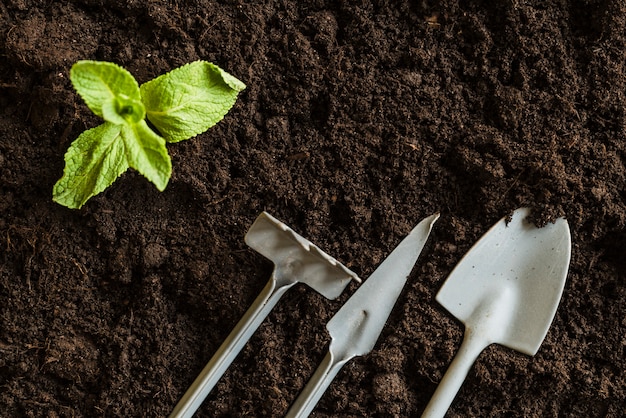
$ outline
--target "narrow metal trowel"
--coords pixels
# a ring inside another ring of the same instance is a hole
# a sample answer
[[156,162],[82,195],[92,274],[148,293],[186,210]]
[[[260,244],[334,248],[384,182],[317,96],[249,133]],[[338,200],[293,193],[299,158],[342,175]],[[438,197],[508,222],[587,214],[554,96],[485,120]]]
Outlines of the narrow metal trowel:
[[245,237],[245,243],[273,262],[275,266],[270,280],[251,306],[178,403],[169,418],[191,417],[256,330],[285,292],[299,282],[304,283],[329,299],[336,299],[352,280],[360,281],[357,275],[287,226],[264,211],[254,222]]
[[374,272],[356,291],[328,323],[327,329],[332,339],[328,353],[309,382],[286,415],[287,418],[303,418],[308,416],[341,368],[353,357],[365,355],[372,350],[423,248],[433,225],[440,215],[436,214],[429,217],[419,223]]

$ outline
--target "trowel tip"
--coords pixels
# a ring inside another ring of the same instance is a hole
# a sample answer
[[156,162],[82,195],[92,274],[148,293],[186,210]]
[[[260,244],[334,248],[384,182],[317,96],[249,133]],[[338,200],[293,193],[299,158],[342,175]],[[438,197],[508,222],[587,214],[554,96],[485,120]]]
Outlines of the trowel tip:
[[435,222],[439,219],[440,215],[440,213],[438,212],[426,218],[416,226],[413,229],[410,233],[410,234],[417,233],[421,228],[426,227],[427,227],[429,231],[429,233],[432,228]]

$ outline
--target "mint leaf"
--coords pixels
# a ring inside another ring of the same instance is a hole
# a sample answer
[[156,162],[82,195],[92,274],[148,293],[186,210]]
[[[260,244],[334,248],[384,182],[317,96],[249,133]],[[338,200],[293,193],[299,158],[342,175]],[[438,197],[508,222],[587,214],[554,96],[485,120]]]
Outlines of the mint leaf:
[[65,156],[65,168],[63,177],[53,187],[53,200],[70,208],[77,209],[83,206],[87,200],[106,189],[123,173],[130,167],[135,169],[155,184],[160,191],[164,190],[171,175],[171,162],[165,146],[165,140],[149,129],[144,120],[139,123],[127,125],[118,125],[108,122],[84,132],[72,143]]
[[[128,71],[117,65],[109,62],[89,61],[85,60],[76,62],[70,70],[70,78],[74,87],[90,109],[97,115],[112,123],[120,124],[120,117],[126,122],[123,112],[128,109],[123,105],[133,103],[132,107],[134,111],[139,110],[137,104],[141,105],[141,96],[138,84],[134,78]],[[143,115],[133,119],[143,119]],[[111,114],[110,110],[119,110]],[[103,111],[103,107],[109,111]]]
[[[213,64],[203,61],[198,61],[174,70],[139,87],[133,75],[114,63],[84,60],[73,65],[70,72],[72,84],[91,110],[105,120],[104,124],[84,132],[74,141],[66,153],[64,175],[53,187],[53,200],[70,208],[80,208],[90,198],[104,190],[129,168],[135,169],[153,183],[161,192],[165,189],[171,176],[172,166],[166,147],[166,141],[175,142],[190,138],[205,131],[223,118],[233,105],[239,92],[246,87],[243,83]],[[165,137],[158,135],[147,125],[146,116]]]
[[243,83],[214,64],[204,61],[196,61],[174,70],[140,86],[141,97],[146,109],[147,118],[159,131],[168,142],[176,142],[185,140],[204,132],[221,120],[235,103],[238,93],[246,87]]
[[139,172],[155,185],[159,191],[163,191],[166,187],[171,175],[172,168],[171,161],[166,148],[166,143],[164,139],[152,131],[148,126],[146,122],[142,120],[138,123],[123,127],[122,132],[125,141],[126,151],[126,157],[130,166]]
[[109,123],[105,123],[97,127],[83,132],[71,145],[65,155],[65,164],[64,175],[55,185],[53,189],[53,201],[73,209],[77,209],[83,206],[88,199],[104,190],[109,186],[123,173],[127,170],[129,166],[125,154],[124,144],[121,138],[122,126]]

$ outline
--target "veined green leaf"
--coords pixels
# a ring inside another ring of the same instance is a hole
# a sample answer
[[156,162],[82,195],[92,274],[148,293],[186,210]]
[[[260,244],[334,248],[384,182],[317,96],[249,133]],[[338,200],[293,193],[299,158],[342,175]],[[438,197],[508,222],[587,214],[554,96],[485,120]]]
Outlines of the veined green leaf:
[[138,84],[132,75],[125,69],[113,63],[96,61],[82,60],[73,65],[70,71],[70,78],[74,87],[90,109],[97,115],[112,123],[118,123],[119,119],[114,116],[112,121],[110,112],[108,115],[103,114],[103,106],[108,106],[111,110],[119,106],[119,99],[131,102],[141,103],[141,96]]
[[122,127],[122,132],[126,146],[126,157],[130,166],[139,172],[154,184],[159,191],[163,191],[166,187],[170,177],[172,169],[171,161],[166,148],[166,144],[165,140],[150,129],[144,120],[138,123]]
[[125,150],[124,143],[121,139],[122,126],[109,123],[105,123],[97,127],[83,132],[71,145],[65,155],[65,164],[64,175],[55,185],[53,189],[53,201],[73,209],[77,209],[83,206],[88,199],[104,190],[109,186],[123,173],[130,167],[125,156]]
[[[70,208],[80,208],[90,198],[106,189],[123,173],[129,168],[133,168],[152,181],[161,192],[167,186],[172,170],[171,161],[166,148],[166,141],[175,142],[190,138],[205,131],[223,118],[233,105],[239,92],[246,87],[242,82],[211,63],[199,61],[184,66],[139,87],[133,76],[126,70],[113,63],[94,61],[79,61],[71,68],[70,77],[75,88],[91,110],[107,122],[102,125],[84,132],[74,141],[66,153],[64,175],[53,187],[53,200]],[[145,120],[146,116],[163,135],[163,138],[149,128]]]
[[238,93],[246,87],[243,83],[214,64],[204,61],[196,61],[174,70],[142,85],[140,89],[148,120],[154,125],[168,142],[176,142],[185,140],[204,132],[221,120],[235,103]]
[[156,135],[148,126],[143,120],[136,124],[119,125],[108,122],[82,133],[72,144],[66,153],[64,175],[53,187],[53,201],[73,209],[79,209],[92,197],[106,189],[123,173],[131,166],[156,185],[159,191],[164,191],[171,175],[171,162],[165,146],[165,140]]

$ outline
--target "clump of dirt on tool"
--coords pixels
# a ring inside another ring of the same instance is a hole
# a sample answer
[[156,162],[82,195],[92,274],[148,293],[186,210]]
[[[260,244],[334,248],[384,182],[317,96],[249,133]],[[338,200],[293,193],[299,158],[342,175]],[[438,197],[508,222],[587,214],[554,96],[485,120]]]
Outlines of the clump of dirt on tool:
[[[269,279],[272,264],[245,246],[242,238],[256,216],[265,209],[365,278],[418,221],[438,211],[442,215],[373,353],[345,366],[314,410],[313,417],[419,416],[459,346],[463,329],[433,299],[449,272],[469,248],[494,222],[520,206],[531,206],[539,225],[566,215],[572,231],[573,250],[570,274],[556,318],[537,356],[530,358],[500,347],[490,347],[480,356],[451,408],[448,417],[619,417],[625,402],[625,242],[626,69],[624,64],[626,12],[625,1],[472,2],[286,1],[253,2],[80,0],[74,1],[7,0],[0,4],[0,404],[3,417],[166,416]],[[123,65],[142,82],[196,59],[210,60],[248,84],[232,110],[218,125],[194,139],[167,146],[173,160],[173,175],[167,190],[160,193],[133,170],[77,212],[51,202],[52,185],[62,176],[64,152],[81,132],[99,123],[72,89],[67,73],[77,59],[108,60]],[[283,416],[323,357],[329,341],[324,325],[357,287],[353,284],[338,301],[328,301],[303,286],[290,289],[204,403],[198,417]]]

